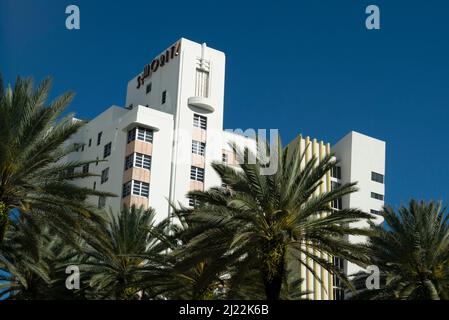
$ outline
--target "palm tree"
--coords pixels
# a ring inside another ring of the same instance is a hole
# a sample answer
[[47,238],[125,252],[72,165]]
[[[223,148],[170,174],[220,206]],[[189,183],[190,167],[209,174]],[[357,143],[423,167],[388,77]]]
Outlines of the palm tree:
[[82,291],[71,291],[66,288],[65,283],[66,278],[65,265],[71,262],[77,253],[74,248],[66,244],[62,239],[51,232],[47,226],[36,226],[23,215],[18,219],[13,220],[6,233],[4,241],[0,245],[0,298],[8,296],[9,299],[34,299],[44,300],[53,299],[83,299]]
[[32,212],[34,218],[46,220],[61,236],[68,237],[73,235],[73,231],[84,232],[86,218],[101,222],[101,216],[96,213],[96,208],[87,204],[84,200],[91,195],[113,195],[75,186],[72,181],[94,175],[80,172],[79,167],[94,161],[76,162],[62,162],[65,156],[76,150],[79,146],[67,145],[66,141],[71,136],[84,124],[80,121],[73,122],[70,115],[60,119],[63,112],[72,99],[73,93],[67,93],[56,99],[47,106],[46,102],[51,84],[49,78],[42,81],[38,88],[34,90],[32,80],[17,78],[14,88],[9,87],[4,89],[0,75],[0,242],[1,242],[9,222],[9,215],[14,209],[23,212]]
[[[305,266],[316,278],[321,279],[307,263],[301,259],[301,254],[339,277],[350,287],[348,279],[325,256],[330,255],[338,256],[356,262],[364,257],[363,250],[358,246],[350,244],[346,239],[346,235],[364,234],[364,230],[358,230],[348,226],[360,219],[369,219],[370,215],[355,209],[332,210],[330,204],[335,200],[356,191],[355,183],[346,184],[336,189],[318,194],[319,187],[327,174],[335,164],[332,154],[320,160],[313,156],[303,167],[306,153],[297,148],[292,150],[287,146],[284,150],[278,140],[277,156],[278,166],[277,172],[271,175],[262,175],[260,160],[255,164],[243,163],[236,169],[214,162],[213,167],[227,188],[215,187],[204,192],[200,191],[190,192],[189,196],[196,198],[200,204],[197,208],[191,209],[186,217],[192,226],[192,239],[177,254],[184,265],[193,265],[207,258],[217,261],[217,256],[227,261],[218,272],[223,272],[230,268],[235,269],[231,277],[242,278],[250,270],[257,269],[256,276],[264,289],[265,297],[270,300],[279,300],[286,279],[294,279],[292,284],[301,280],[290,273],[298,273],[298,269],[292,269],[287,267],[293,260]],[[250,152],[247,147],[243,152],[234,149],[241,159],[248,159]],[[238,286],[237,280],[234,285]]]
[[217,260],[208,259],[204,259],[192,265],[185,266],[178,258],[177,253],[189,240],[191,236],[190,232],[191,228],[183,213],[187,210],[182,207],[178,209],[172,204],[174,210],[173,215],[162,222],[163,228],[153,228],[150,235],[154,238],[152,249],[153,247],[153,252],[163,252],[162,259],[155,259],[154,254],[145,254],[146,261],[153,261],[153,263],[146,264],[138,271],[140,275],[138,284],[145,292],[144,299],[199,300],[205,300],[218,299],[219,294],[217,290],[224,282],[220,277],[222,273],[217,272],[217,266],[220,271],[227,262],[217,256]]
[[147,210],[133,206],[129,208],[125,206],[118,215],[109,211],[109,220],[104,230],[98,230],[99,233],[105,233],[99,237],[87,240],[83,248],[79,263],[80,270],[89,281],[89,286],[92,287],[91,296],[96,299],[100,298],[121,300],[126,299],[137,299],[143,295],[141,280],[143,267],[147,273],[160,268],[164,261],[166,247],[160,244],[158,237],[166,231],[168,219],[156,224],[155,219],[155,211],[151,208]]
[[385,207],[381,214],[385,220],[385,227],[372,224],[372,233],[366,246],[369,251],[369,259],[368,264],[377,266],[380,271],[381,285],[378,290],[367,290],[366,281],[370,273],[361,273],[357,275],[355,282],[360,291],[354,298],[359,299],[423,299],[430,300],[449,299],[449,218],[440,203],[418,201],[412,200],[408,207],[402,206],[396,213],[392,207]]

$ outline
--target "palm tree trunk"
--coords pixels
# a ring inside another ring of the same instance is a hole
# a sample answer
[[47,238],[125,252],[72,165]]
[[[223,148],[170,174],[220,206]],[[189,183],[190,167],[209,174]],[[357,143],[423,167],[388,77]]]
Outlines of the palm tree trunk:
[[269,243],[267,247],[267,252],[265,255],[265,259],[262,273],[264,276],[264,283],[266,298],[267,300],[272,301],[279,300],[280,298],[281,290],[285,272],[284,257],[285,253],[285,249],[282,243]]
[[6,233],[7,228],[9,224],[9,219],[8,212],[4,203],[0,201],[0,242],[1,244],[3,240]]

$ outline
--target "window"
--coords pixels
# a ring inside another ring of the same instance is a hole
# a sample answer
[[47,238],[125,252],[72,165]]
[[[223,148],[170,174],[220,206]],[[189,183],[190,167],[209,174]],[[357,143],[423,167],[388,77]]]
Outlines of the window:
[[190,196],[189,199],[189,206],[193,207],[197,207],[199,204],[199,202],[197,198],[192,196]]
[[371,172],[371,180],[382,184],[384,183],[384,176],[381,174],[375,172]]
[[150,82],[146,87],[146,94],[150,93],[152,89],[152,83]]
[[202,168],[192,166],[191,169],[191,179],[197,181],[204,182],[204,169]]
[[82,169],[82,173],[85,174],[89,173],[89,164],[84,164],[86,165],[83,165]]
[[161,100],[162,104],[165,104],[166,103],[166,99],[167,91],[163,91],[162,96],[162,102]]
[[96,166],[98,166],[99,162],[98,160],[100,159],[97,157],[96,158]]
[[224,153],[222,155],[222,163],[224,164],[228,164],[228,154]]
[[[332,207],[333,209],[342,210],[342,197],[335,199],[332,202]],[[331,190],[335,190],[341,187],[341,184],[334,181],[332,181],[331,184]]]
[[197,69],[196,72],[195,92],[195,96],[200,97],[208,98],[209,92],[209,72],[201,69]]
[[109,168],[107,168],[103,170],[101,174],[101,184],[102,184],[108,181],[109,177]]
[[89,139],[89,141],[88,146],[91,147],[92,143],[92,139]]
[[102,132],[99,132],[97,138],[97,146],[101,144]]
[[124,198],[130,195],[131,193],[131,189],[132,181],[130,181],[124,184],[123,185],[122,197]]
[[136,136],[136,128],[134,128],[128,131],[127,142],[128,144],[133,141],[135,140]]
[[98,204],[98,208],[101,209],[105,207],[106,201],[106,197],[104,196],[99,196]]
[[133,186],[132,191],[133,189],[133,195],[136,195],[145,197],[149,197],[149,183],[133,180]]
[[203,156],[205,155],[205,148],[206,144],[205,143],[193,140],[192,143],[192,153],[195,154]]
[[370,211],[371,214],[380,215],[381,215],[381,211],[376,210],[372,209]]
[[207,128],[207,118],[205,116],[197,115],[199,114],[194,114],[194,118],[193,123],[194,127],[197,127],[206,130]]
[[134,166],[136,167],[145,169],[150,170],[151,166],[151,156],[138,153],[135,153],[135,159]]
[[339,166],[333,166],[331,170],[331,177],[338,179],[341,179],[341,167]]
[[151,156],[139,153],[134,153],[130,155],[128,155],[125,159],[125,171],[132,167],[136,167],[145,169],[150,170],[151,168]]
[[129,143],[135,140],[136,138],[136,132],[137,134],[137,139],[143,141],[151,143],[153,142],[153,130],[144,128],[142,127],[138,127],[132,129],[128,131],[127,143]]
[[137,139],[143,141],[151,143],[153,142],[153,130],[148,129],[140,127],[138,127],[137,130]]
[[84,143],[81,148],[81,152],[83,152],[85,147]]
[[380,194],[372,192],[371,193],[371,198],[383,201],[384,200],[384,196]]
[[128,155],[125,159],[125,171],[131,168],[132,166],[133,168],[134,157],[134,153],[130,155]]
[[[344,290],[342,286],[340,278],[335,275],[333,275],[334,281],[334,286],[333,291],[335,300],[344,300],[345,296],[344,295]],[[342,274],[344,271],[344,260],[338,257],[334,257],[333,260],[334,266],[339,269]]]
[[96,190],[96,181],[94,181],[93,186],[93,190]]
[[111,153],[111,151],[112,143],[110,142],[104,146],[104,158],[108,157]]

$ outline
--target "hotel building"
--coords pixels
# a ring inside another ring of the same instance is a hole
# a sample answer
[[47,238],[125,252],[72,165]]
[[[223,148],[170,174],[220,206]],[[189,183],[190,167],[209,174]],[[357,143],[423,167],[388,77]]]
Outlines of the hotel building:
[[[84,186],[113,193],[120,196],[108,198],[100,197],[89,199],[100,207],[110,207],[117,210],[124,204],[155,208],[158,219],[166,218],[170,212],[170,202],[193,206],[194,200],[185,197],[190,190],[206,190],[211,187],[221,185],[221,181],[210,165],[214,161],[221,161],[230,165],[237,165],[237,159],[228,143],[254,148],[254,141],[241,135],[231,133],[223,130],[223,114],[225,75],[225,53],[182,38],[143,67],[141,72],[128,82],[125,107],[112,106],[85,125],[69,141],[78,145],[78,151],[68,156],[68,161],[98,160],[98,162],[79,169],[85,172],[93,172],[101,176],[84,179],[78,183]],[[345,197],[332,205],[336,210],[347,207],[356,207],[375,214],[382,209],[384,198],[385,142],[355,132],[351,132],[334,146],[308,137],[295,139],[292,143],[301,148],[309,144],[307,160],[316,155],[319,159],[333,151],[339,162],[338,167],[327,176],[319,191],[324,191],[343,183],[358,180],[360,191]],[[314,264],[324,283],[324,287],[303,267],[301,271],[304,280],[304,290],[313,290],[310,299],[342,299],[343,291],[339,289],[337,281]],[[357,271],[358,267],[331,257],[327,257],[330,261],[335,260],[348,275]],[[354,238],[349,240],[360,243],[364,238]]]

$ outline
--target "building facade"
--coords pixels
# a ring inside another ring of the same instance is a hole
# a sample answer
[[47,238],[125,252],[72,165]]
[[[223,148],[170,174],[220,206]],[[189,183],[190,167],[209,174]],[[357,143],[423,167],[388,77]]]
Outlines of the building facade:
[[[79,169],[85,172],[93,172],[101,176],[84,179],[78,183],[84,186],[113,193],[119,196],[108,198],[100,197],[89,199],[100,207],[110,207],[117,211],[123,204],[155,208],[157,219],[165,219],[170,214],[170,203],[192,206],[195,200],[185,197],[190,190],[203,190],[222,184],[210,164],[217,161],[236,166],[237,160],[229,144],[234,143],[241,147],[255,148],[254,140],[223,130],[225,70],[225,56],[222,52],[182,38],[143,67],[141,72],[127,83],[126,107],[112,106],[82,127],[80,131],[71,138],[70,143],[78,144],[78,152],[72,153],[67,160],[71,161],[98,160],[98,162]],[[358,133],[352,132],[332,147],[327,143],[308,138],[300,138],[291,142],[304,149],[309,145],[306,161],[314,155],[321,159],[332,151],[340,161],[338,169],[328,174],[319,192],[328,190],[339,183],[359,181],[360,192],[349,196],[334,204],[335,210],[347,207],[357,207],[374,214],[382,208],[384,193],[383,183],[385,167],[385,143]],[[314,291],[308,298],[317,300],[341,298],[343,294],[338,288],[338,282],[319,266],[312,266],[322,277],[323,287],[305,267],[301,269],[305,289]],[[336,260],[348,274],[358,269],[354,266]],[[365,239],[350,239],[357,242]],[[328,256],[329,262],[336,259]]]

